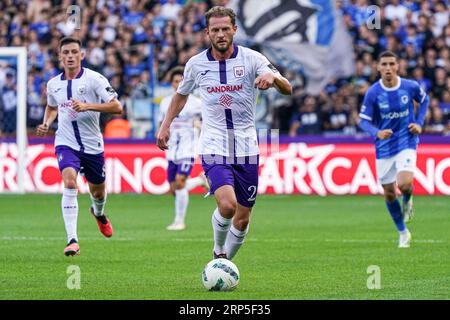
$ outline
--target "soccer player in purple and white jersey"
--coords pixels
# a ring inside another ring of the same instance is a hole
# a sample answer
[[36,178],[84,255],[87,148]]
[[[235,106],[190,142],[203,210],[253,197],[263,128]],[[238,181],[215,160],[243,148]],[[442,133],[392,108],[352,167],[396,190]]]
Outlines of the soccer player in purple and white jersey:
[[292,94],[292,86],[262,54],[245,47],[234,45],[233,40],[236,33],[235,14],[231,9],[216,6],[206,13],[206,33],[212,43],[210,48],[193,57],[187,62],[183,80],[172,100],[168,111],[159,131],[157,141],[159,147],[163,150],[167,149],[171,123],[184,107],[189,95],[194,89],[198,88],[203,102],[202,119],[199,153],[202,158],[202,164],[211,188],[210,193],[215,195],[217,206],[212,216],[212,222],[214,234],[214,243],[213,256],[232,259],[243,243],[248,231],[250,216],[256,198],[258,183],[258,170],[259,152],[254,118],[257,93],[257,89],[264,90],[274,87],[282,94]]
[[77,231],[78,204],[77,197],[77,176],[79,172],[83,173],[88,182],[92,204],[90,211],[97,221],[99,229],[105,237],[111,237],[113,232],[111,224],[108,218],[104,213],[104,207],[106,202],[104,146],[99,124],[100,112],[120,114],[123,109],[121,104],[117,99],[117,94],[103,75],[81,66],[81,61],[84,57],[80,40],[73,38],[63,38],[59,45],[59,58],[63,65],[64,71],[47,82],[47,103],[43,123],[37,127],[37,136],[44,136],[58,115],[58,127],[55,138],[55,150],[64,185],[62,200],[62,212],[67,234],[68,243],[64,251],[65,256],[79,255],[79,250]]
[[[397,55],[387,50],[380,55],[377,68],[381,75],[381,79],[372,85],[366,93],[360,115],[360,127],[375,138],[377,177],[384,190],[386,205],[399,233],[399,248],[406,248],[410,247],[411,234],[405,224],[411,220],[413,213],[413,202],[412,197],[414,173],[416,167],[417,147],[428,107],[428,98],[426,94],[416,81],[401,78],[397,75],[398,71]],[[402,207],[397,197],[396,190],[397,185],[403,196]],[[416,113],[414,102],[418,105]]]
[[[189,200],[189,191],[199,186],[204,186],[208,191],[209,187],[206,178],[202,172],[198,177],[189,178],[196,156],[196,144],[198,141],[198,130],[200,119],[202,103],[200,99],[192,95],[188,99],[184,108],[171,124],[171,135],[168,144],[169,148],[166,152],[166,157],[168,161],[167,177],[170,184],[170,191],[175,197],[175,217],[173,223],[167,226],[167,230],[174,231],[184,230],[186,226],[185,221]],[[180,66],[170,70],[171,87],[176,91],[183,77],[184,68]],[[159,124],[160,126],[168,110],[171,101],[174,94],[172,94],[163,98],[160,104],[159,115]]]

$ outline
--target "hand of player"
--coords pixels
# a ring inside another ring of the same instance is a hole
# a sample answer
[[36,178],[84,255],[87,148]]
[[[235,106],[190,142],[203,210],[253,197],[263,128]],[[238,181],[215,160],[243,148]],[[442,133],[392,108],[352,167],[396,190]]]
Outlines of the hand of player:
[[384,129],[386,130],[382,130],[378,131],[377,136],[380,140],[385,140],[389,138],[393,133],[394,132],[390,129]]
[[275,76],[271,73],[266,73],[257,77],[254,82],[254,88],[257,88],[261,90],[266,90],[273,86],[275,80]]
[[414,123],[410,123],[408,126],[409,131],[413,134],[419,135],[422,131],[422,127],[418,124]]
[[157,135],[157,144],[160,149],[163,150],[163,151],[168,149],[168,145],[167,143],[169,139],[170,135],[170,129],[162,125]]
[[49,127],[46,123],[44,123],[40,125],[36,128],[36,135],[42,137],[40,136],[44,136],[48,133]]
[[71,98],[72,104],[72,108],[77,112],[84,112],[89,110],[87,104],[77,100],[73,98]]

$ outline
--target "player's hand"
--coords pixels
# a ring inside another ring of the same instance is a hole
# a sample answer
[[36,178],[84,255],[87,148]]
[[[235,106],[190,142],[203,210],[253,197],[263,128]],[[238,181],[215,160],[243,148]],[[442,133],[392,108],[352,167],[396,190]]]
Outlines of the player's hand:
[[44,136],[48,133],[49,127],[46,123],[44,123],[40,125],[36,128],[36,135],[41,137]]
[[380,140],[385,140],[389,138],[393,133],[394,132],[390,129],[384,129],[386,130],[382,130],[378,131],[377,136]]
[[168,149],[168,142],[170,135],[170,129],[162,125],[157,135],[157,144],[160,149],[163,150],[163,151]]
[[410,123],[408,127],[409,131],[413,134],[417,134],[415,135],[421,134],[422,130],[422,127],[418,124],[414,123]]
[[257,77],[254,82],[254,88],[257,88],[261,90],[266,90],[273,86],[275,80],[275,76],[271,73],[266,73]]
[[89,110],[87,104],[77,100],[73,98],[71,98],[72,104],[72,108],[77,112],[84,112]]

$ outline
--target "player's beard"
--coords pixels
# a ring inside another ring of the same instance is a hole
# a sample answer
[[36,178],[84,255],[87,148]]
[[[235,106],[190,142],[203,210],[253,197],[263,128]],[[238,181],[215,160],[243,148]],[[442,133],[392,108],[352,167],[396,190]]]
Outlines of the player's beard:
[[224,53],[230,48],[232,41],[232,40],[227,39],[225,40],[226,42],[226,46],[219,47],[218,43],[216,43],[212,42],[212,44],[215,50],[220,51],[218,52]]

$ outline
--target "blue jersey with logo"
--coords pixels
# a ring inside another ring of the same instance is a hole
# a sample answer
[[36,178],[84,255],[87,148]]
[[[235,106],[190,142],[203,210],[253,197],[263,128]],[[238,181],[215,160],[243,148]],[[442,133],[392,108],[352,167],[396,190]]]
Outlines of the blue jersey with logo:
[[408,127],[410,123],[417,123],[423,127],[423,118],[416,115],[413,100],[422,105],[427,97],[426,94],[416,81],[407,80],[399,77],[397,86],[392,88],[385,87],[380,80],[369,88],[365,96],[363,106],[361,107],[360,118],[371,122],[379,130],[391,129],[393,133],[391,137],[385,140],[375,139],[376,155],[376,159],[389,158],[406,149],[416,149],[419,141],[418,135],[411,134]]

